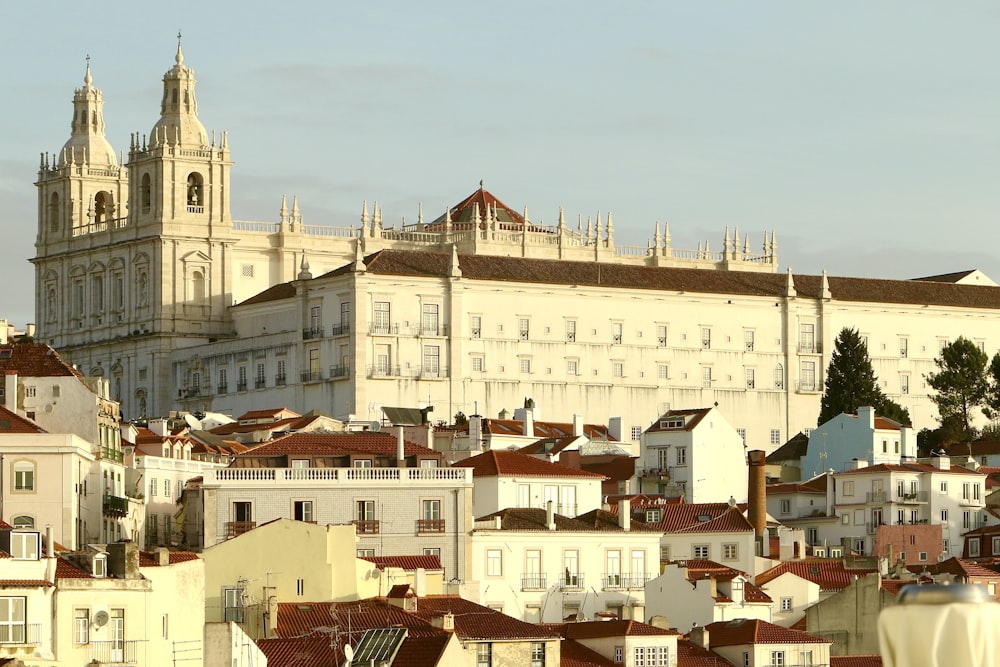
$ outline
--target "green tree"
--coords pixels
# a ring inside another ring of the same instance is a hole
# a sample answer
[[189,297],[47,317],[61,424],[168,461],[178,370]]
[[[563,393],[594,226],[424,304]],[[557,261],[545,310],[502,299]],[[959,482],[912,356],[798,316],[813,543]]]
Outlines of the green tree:
[[987,403],[990,387],[986,372],[989,356],[973,342],[961,336],[945,346],[934,362],[939,371],[926,375],[927,384],[937,392],[931,397],[937,406],[942,423],[951,418],[956,418],[961,428],[961,439],[970,441],[975,435],[975,430],[972,425],[972,413],[977,408],[990,409]]
[[884,403],[885,399],[877,384],[877,379],[870,361],[865,343],[856,329],[844,328],[836,338],[825,380],[825,389],[821,402],[821,409],[818,419],[819,426],[842,413],[856,413],[858,406],[873,406],[877,411]]
[[996,353],[993,357],[990,363],[987,374],[987,381],[988,387],[987,391],[986,404],[984,408],[984,413],[989,419],[994,420],[1000,419],[1000,353]]

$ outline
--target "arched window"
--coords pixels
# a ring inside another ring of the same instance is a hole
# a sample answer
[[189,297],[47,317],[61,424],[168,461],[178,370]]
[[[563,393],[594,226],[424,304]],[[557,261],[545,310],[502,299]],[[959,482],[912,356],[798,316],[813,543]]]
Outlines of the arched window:
[[14,491],[21,492],[30,492],[35,490],[35,466],[33,462],[29,461],[16,461],[13,466],[14,476]]
[[783,390],[785,386],[784,373],[783,367],[781,364],[777,364],[774,370],[774,388],[779,390]]
[[178,102],[178,91],[176,88],[171,91],[171,99],[173,104],[177,104]]
[[49,207],[48,211],[50,228],[53,231],[58,231],[60,227],[60,199],[58,193],[53,192],[49,200]]
[[151,180],[149,174],[144,174],[141,181],[140,195],[141,211],[144,213],[148,213],[151,206]]
[[94,200],[94,222],[98,223],[105,222],[109,219],[112,207],[112,198],[110,193],[102,191],[97,193]]
[[33,517],[25,515],[21,515],[13,518],[12,523],[14,529],[33,529],[35,526],[35,522]]
[[204,303],[206,294],[204,273],[200,270],[195,270],[192,274],[192,301],[196,304],[200,304]]
[[202,175],[196,172],[192,172],[187,179],[187,204],[188,212],[199,213],[203,211],[203,205],[204,201],[203,194],[203,180]]
[[145,389],[140,389],[135,394],[138,416],[139,417],[146,417],[147,409],[147,399]]

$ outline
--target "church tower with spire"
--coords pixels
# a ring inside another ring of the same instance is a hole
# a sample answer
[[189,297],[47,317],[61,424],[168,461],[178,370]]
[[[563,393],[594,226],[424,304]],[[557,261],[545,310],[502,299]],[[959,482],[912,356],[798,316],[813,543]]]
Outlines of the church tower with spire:
[[229,175],[232,164],[225,134],[210,138],[198,117],[194,71],[185,64],[179,36],[174,65],[164,75],[159,118],[148,135],[133,132],[125,165],[121,166],[104,134],[102,91],[93,86],[89,58],[83,86],[74,92],[71,136],[58,154],[42,156],[37,183],[39,203],[36,249],[36,313],[38,338],[56,347],[85,374],[109,377],[113,398],[119,400],[128,419],[153,413],[174,400],[169,353],[180,346],[196,344],[232,333],[227,308],[232,304],[231,249],[235,242],[230,215]]

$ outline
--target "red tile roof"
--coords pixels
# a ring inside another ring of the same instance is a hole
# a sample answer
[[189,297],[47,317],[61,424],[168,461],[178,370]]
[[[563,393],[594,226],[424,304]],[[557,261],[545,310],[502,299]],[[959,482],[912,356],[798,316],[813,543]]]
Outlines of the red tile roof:
[[248,305],[284,299],[294,297],[296,293],[296,288],[294,284],[290,282],[288,283],[281,283],[273,286],[235,305],[237,306]]
[[961,466],[952,465],[946,470],[942,470],[932,465],[920,463],[903,463],[899,464],[878,464],[855,469],[845,470],[837,475],[892,472],[915,472],[919,473],[936,472],[948,472],[958,474],[963,474],[983,476],[983,473],[967,469]]
[[929,563],[925,565],[913,565],[906,568],[912,572],[919,574],[925,570],[931,574],[947,573],[965,580],[972,578],[987,578],[1000,582],[1000,574],[976,562],[955,557],[953,557],[941,562]]
[[41,587],[50,587],[55,585],[47,580],[29,579],[19,580],[15,579],[0,579],[0,588],[18,588]]
[[[525,223],[523,216],[505,204],[488,191],[483,188],[481,183],[479,188],[460,202],[450,208],[452,228],[458,231],[472,229],[475,221],[475,210],[477,203],[480,217],[480,228],[485,229],[488,206],[491,210],[495,208],[497,221],[502,229],[522,229]],[[444,228],[447,214],[442,215],[424,227],[424,231],[435,231]],[[536,229],[533,225],[529,223],[529,227]]]
[[722,621],[709,624],[706,628],[709,632],[710,646],[733,646],[759,644],[788,644],[821,643],[833,644],[831,640],[783,627],[758,619],[739,619],[732,621]]
[[[260,639],[256,640],[258,647],[265,656],[269,665],[285,667],[326,667],[343,664],[345,657],[342,651],[330,638],[321,636],[306,637]],[[360,636],[353,640],[358,641]]]
[[[595,510],[572,518],[554,513],[554,523],[558,532],[623,532],[615,515],[603,510]],[[516,531],[549,531],[547,523],[547,510],[535,508],[507,508],[480,518],[476,521],[492,521],[497,517],[501,517],[501,530]],[[630,531],[639,532],[661,532],[655,524],[649,524],[633,519],[630,523]],[[479,530],[490,529],[480,527]]]
[[16,344],[0,345],[0,376],[15,370],[20,377],[64,377],[75,376],[82,379],[82,374],[65,361],[57,352],[47,345],[36,343],[22,343]]
[[94,578],[91,574],[78,568],[68,561],[63,558],[59,557],[56,562],[56,571],[55,575],[56,579],[65,579]]
[[826,559],[817,558],[784,562],[756,576],[755,581],[756,586],[763,586],[784,573],[789,572],[814,583],[818,584],[822,591],[837,591],[847,587],[854,580],[872,572],[876,572],[877,568],[854,568],[848,569],[842,559]]
[[473,469],[473,477],[517,476],[570,477],[594,479],[604,479],[602,475],[543,460],[517,451],[505,450],[490,450],[481,454],[455,462],[451,467],[468,467]]
[[374,564],[381,569],[390,568],[396,568],[404,570],[411,571],[418,569],[433,570],[439,570],[443,569],[439,556],[433,555],[403,555],[399,556],[371,556],[363,557],[363,559]]
[[[160,566],[159,556],[158,552],[148,551],[139,551],[139,563],[140,567],[156,567]],[[198,554],[192,552],[176,551],[169,551],[169,565],[200,559]]]
[[[616,663],[593,650],[574,640],[567,639],[560,642],[560,667],[618,667],[621,663]],[[726,667],[730,667],[727,662]]]
[[[662,513],[661,521],[657,524],[662,531],[669,533],[685,532],[689,533],[708,532],[742,532],[753,529],[742,513],[740,506],[731,506],[727,503],[681,503],[659,502],[647,504],[638,501],[630,504],[633,518],[644,514],[647,508],[659,508]],[[611,507],[614,513],[618,512],[619,505],[615,504]]]
[[[256,446],[236,456],[241,457],[302,455],[316,455],[341,456],[355,454],[368,454],[395,457],[397,452],[397,439],[395,435],[381,432],[343,433],[293,433]],[[440,457],[439,452],[405,440],[404,451],[405,456],[420,455]]]
[[[483,431],[491,434],[500,435],[512,435],[519,436],[524,435],[524,422],[520,420],[485,418],[483,422]],[[532,437],[543,438],[560,438],[572,436],[573,432],[573,424],[543,421],[534,421]],[[583,424],[583,435],[591,440],[616,441],[610,434],[607,427],[603,425]]]
[[676,630],[667,629],[632,620],[612,620],[610,621],[589,621],[566,623],[561,625],[558,630],[561,635],[568,639],[586,639],[614,637],[667,635],[680,635]]
[[0,406],[0,433],[17,433],[22,434],[45,433],[47,432],[32,421],[20,416],[4,407]]
[[[694,429],[704,418],[712,408],[695,408],[691,409],[669,410],[654,421],[652,425],[646,429],[645,433],[684,431],[689,431]],[[679,427],[668,427],[665,423],[672,419],[674,420],[683,419],[683,426]]]
[[455,618],[455,635],[464,640],[502,641],[507,640],[540,640],[558,637],[557,633],[534,624],[524,622],[502,613],[457,596],[443,595],[439,596],[426,596],[418,599],[416,611],[411,613],[429,621],[436,614],[451,612]]
[[679,639],[677,646],[677,667],[732,667],[731,663],[723,659],[714,653],[695,644],[687,639]]
[[355,644],[366,629],[394,626],[398,625],[407,628],[411,636],[418,635],[433,635],[442,632],[432,626],[425,620],[388,603],[385,598],[371,598],[364,600],[340,603],[319,602],[278,603],[277,633],[282,637],[304,636],[319,627],[331,627],[336,626],[345,629],[350,626],[355,633],[351,640]]
[[830,656],[830,667],[882,667],[883,664],[881,656],[876,653],[871,655],[854,655]]
[[789,482],[787,483],[767,484],[765,491],[767,495],[775,495],[787,493],[802,494],[808,494],[825,495],[825,491],[809,484],[798,482]]
[[285,407],[277,408],[254,410],[246,412],[238,417],[237,421],[253,419],[259,419],[272,418],[284,414],[282,418],[295,417],[300,417],[301,415]]

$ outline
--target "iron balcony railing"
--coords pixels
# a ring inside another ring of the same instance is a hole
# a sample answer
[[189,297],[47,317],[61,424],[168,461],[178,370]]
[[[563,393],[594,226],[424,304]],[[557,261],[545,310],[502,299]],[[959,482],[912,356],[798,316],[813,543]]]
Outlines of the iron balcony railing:
[[329,375],[330,379],[337,378],[349,377],[349,366],[341,365],[337,366],[329,366]]
[[350,331],[350,325],[347,323],[333,324],[331,330],[331,335],[334,336],[347,335]]
[[311,328],[303,329],[303,340],[309,340],[323,337],[323,329],[320,327],[316,328]]
[[120,665],[133,665],[137,663],[138,649],[141,640],[114,640],[89,642],[91,663],[107,666]]
[[128,515],[128,499],[126,498],[105,494],[103,497],[103,514],[110,516],[123,517]]
[[416,523],[417,531],[419,533],[445,533],[445,519],[418,519]]
[[379,520],[356,520],[353,522],[356,527],[356,533],[359,535],[363,535],[380,534],[380,524]]
[[584,575],[580,573],[575,573],[567,572],[560,576],[559,588],[570,590],[581,590],[585,588],[585,582]]
[[315,382],[323,380],[322,372],[318,370],[312,371],[301,371],[301,382]]
[[543,590],[547,588],[547,575],[534,573],[532,574],[523,575],[521,579],[521,589],[525,591],[532,590]]
[[275,386],[284,386],[286,383],[286,374],[276,374],[275,377]]
[[41,624],[37,623],[27,624],[23,623],[17,624],[17,623],[0,626],[0,645],[36,645],[41,643]]

